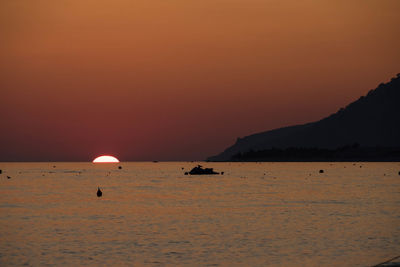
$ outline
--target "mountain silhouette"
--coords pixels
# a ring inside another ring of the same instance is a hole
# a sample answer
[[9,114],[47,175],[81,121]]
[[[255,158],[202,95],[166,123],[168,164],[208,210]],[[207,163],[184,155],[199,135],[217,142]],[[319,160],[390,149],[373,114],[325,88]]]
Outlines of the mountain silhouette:
[[232,160],[236,155],[253,151],[260,151],[274,149],[279,149],[300,148],[305,149],[309,148],[326,149],[334,149],[355,144],[362,147],[400,148],[400,72],[397,76],[387,83],[381,83],[376,89],[372,90],[365,96],[360,97],[358,100],[341,109],[337,112],[321,120],[301,125],[286,127],[247,136],[243,138],[238,138],[235,144],[216,156],[207,159],[211,161],[225,161]]

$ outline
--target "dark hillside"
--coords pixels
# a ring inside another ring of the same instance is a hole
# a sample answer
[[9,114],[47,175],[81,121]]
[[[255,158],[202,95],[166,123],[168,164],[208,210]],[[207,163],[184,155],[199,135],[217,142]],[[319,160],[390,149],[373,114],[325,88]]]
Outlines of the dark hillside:
[[209,158],[212,161],[218,161],[231,160],[233,156],[251,151],[257,151],[274,149],[305,148],[327,149],[332,150],[351,145],[356,143],[363,147],[400,148],[400,74],[395,78],[385,84],[380,84],[376,89],[372,90],[365,96],[360,97],[358,100],[341,109],[336,113],[329,116],[319,121],[306,124],[282,128],[255,134],[242,138],[238,138],[237,142],[220,154]]

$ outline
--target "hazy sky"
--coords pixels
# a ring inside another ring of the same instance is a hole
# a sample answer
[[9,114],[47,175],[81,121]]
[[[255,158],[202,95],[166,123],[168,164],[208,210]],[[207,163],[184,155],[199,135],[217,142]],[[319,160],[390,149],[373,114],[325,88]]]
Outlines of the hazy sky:
[[400,0],[142,0],[56,0],[1,0],[0,5],[0,161],[29,160],[90,160],[102,153],[112,154],[123,160],[181,160],[202,159],[219,152],[235,142],[236,138],[279,127],[316,120],[336,111],[400,72]]

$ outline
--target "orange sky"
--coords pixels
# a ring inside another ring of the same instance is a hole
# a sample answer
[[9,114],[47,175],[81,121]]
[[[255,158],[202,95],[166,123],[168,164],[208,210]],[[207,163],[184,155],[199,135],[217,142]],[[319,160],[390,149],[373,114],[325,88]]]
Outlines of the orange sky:
[[151,0],[114,0],[110,1],[92,0],[5,0],[0,2],[0,121],[0,161],[27,160],[91,160],[100,153],[112,154],[123,160],[180,160],[203,159],[220,151],[234,143],[236,137],[284,126],[316,120],[336,111],[400,72],[400,1],[396,0],[303,0]]

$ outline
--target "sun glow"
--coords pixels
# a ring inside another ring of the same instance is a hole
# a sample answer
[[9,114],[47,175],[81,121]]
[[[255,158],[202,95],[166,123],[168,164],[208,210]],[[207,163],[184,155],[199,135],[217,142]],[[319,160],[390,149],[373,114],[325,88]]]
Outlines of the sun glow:
[[105,155],[97,157],[93,161],[93,163],[118,163],[119,161],[118,159],[112,156]]

